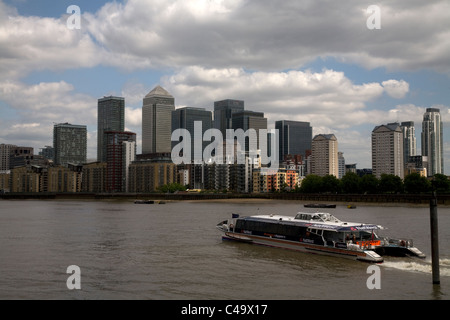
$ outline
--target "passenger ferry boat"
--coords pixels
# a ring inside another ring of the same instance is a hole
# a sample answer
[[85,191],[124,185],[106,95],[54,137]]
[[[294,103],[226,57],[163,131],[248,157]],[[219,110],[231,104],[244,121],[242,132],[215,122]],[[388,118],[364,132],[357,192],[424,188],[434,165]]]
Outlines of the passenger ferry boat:
[[379,263],[383,262],[383,255],[406,256],[414,256],[424,258],[424,254],[414,247],[411,240],[397,240],[378,237],[376,231],[384,228],[380,225],[341,221],[329,213],[318,212],[314,213],[306,213],[300,212],[295,217],[278,215],[264,215],[244,217],[240,218],[238,214],[233,214],[232,218],[221,222],[216,226],[223,234],[222,238],[224,239],[295,250],[343,257],[366,262]]

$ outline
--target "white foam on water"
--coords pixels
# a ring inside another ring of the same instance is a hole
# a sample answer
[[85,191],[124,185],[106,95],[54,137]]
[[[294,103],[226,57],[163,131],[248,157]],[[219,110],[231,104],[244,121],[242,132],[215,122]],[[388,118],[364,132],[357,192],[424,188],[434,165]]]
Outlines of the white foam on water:
[[447,259],[443,258],[445,259],[440,259],[440,266],[446,266],[450,267],[450,259]]
[[[400,270],[411,272],[417,272],[431,274],[432,272],[432,265],[431,260],[415,261],[408,260],[400,261],[387,261],[385,260],[382,265],[385,267]],[[440,276],[446,276],[450,277],[450,259],[440,259],[439,267],[440,266],[439,270]]]

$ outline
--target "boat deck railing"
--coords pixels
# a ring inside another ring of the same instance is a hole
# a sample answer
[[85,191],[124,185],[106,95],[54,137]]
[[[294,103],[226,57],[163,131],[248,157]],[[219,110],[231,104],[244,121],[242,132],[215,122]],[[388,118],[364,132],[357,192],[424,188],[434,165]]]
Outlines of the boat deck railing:
[[412,239],[398,239],[386,238],[381,240],[381,245],[386,246],[395,246],[408,248],[409,247],[414,247]]

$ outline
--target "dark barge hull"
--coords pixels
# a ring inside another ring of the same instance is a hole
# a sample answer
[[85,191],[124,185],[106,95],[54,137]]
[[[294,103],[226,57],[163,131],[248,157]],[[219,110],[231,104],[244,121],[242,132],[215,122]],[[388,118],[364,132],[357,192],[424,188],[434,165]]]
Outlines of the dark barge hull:
[[304,207],[309,208],[336,208],[336,205],[334,204],[305,204]]

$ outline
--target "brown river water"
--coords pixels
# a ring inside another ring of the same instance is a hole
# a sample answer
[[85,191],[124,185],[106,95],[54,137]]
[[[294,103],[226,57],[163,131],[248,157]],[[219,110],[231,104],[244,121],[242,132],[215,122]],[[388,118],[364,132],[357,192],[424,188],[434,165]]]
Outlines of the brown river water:
[[[220,232],[215,228],[216,224],[236,213],[243,215],[267,214],[272,213],[294,216],[299,211],[312,212],[297,201],[248,200],[169,202],[165,204],[135,204],[131,201],[71,201],[57,200],[45,201],[23,200],[12,201],[0,200],[0,299],[128,299],[151,300],[306,300],[340,299],[349,300],[396,299],[450,300],[450,207],[439,207],[440,286],[432,286],[429,208],[425,206],[359,206],[351,210],[342,205],[326,210],[342,220],[380,224],[386,227],[385,235],[414,239],[414,245],[428,256],[425,260],[406,258],[387,258],[380,266],[380,289],[369,289],[367,285],[369,264],[345,259],[226,241],[222,241]],[[74,264],[79,267],[80,290],[68,290],[67,280],[71,274],[66,269]]]

